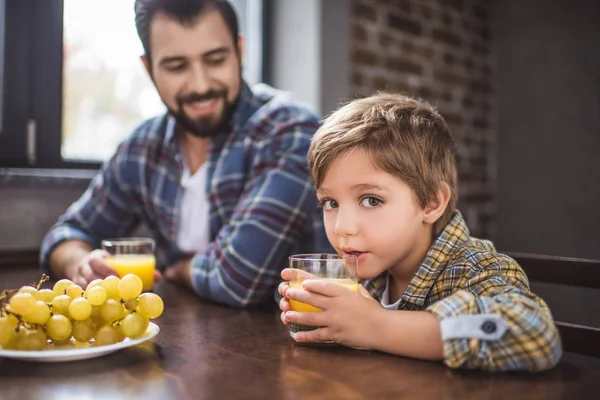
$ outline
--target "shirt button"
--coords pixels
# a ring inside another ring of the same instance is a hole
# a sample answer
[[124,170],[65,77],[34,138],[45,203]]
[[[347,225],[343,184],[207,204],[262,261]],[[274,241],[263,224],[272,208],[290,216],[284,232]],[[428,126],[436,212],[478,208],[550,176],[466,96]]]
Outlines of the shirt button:
[[488,334],[492,334],[493,333],[497,330],[497,326],[496,323],[490,320],[487,321],[486,321],[481,325],[481,329],[484,333]]

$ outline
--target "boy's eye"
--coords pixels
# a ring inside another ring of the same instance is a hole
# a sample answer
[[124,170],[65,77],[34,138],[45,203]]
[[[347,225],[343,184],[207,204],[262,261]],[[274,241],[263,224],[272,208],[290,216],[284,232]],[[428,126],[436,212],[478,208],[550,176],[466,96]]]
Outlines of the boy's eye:
[[338,207],[338,203],[334,200],[324,200],[322,203],[322,205],[325,210],[329,210]]
[[366,197],[361,200],[360,205],[364,207],[376,207],[380,205],[381,204],[381,200],[375,197]]

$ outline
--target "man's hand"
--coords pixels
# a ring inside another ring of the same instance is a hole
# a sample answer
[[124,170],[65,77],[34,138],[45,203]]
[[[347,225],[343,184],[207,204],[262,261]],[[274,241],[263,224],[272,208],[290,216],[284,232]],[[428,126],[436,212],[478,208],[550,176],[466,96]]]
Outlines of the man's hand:
[[107,264],[104,259],[108,254],[106,251],[97,249],[92,251],[67,271],[67,278],[71,280],[78,285],[85,289],[90,282],[96,279],[103,279],[111,275],[118,276],[117,272]]
[[[67,273],[66,277],[71,280],[76,284],[85,289],[90,282],[96,279],[103,279],[110,275],[118,276],[118,273],[113,268],[109,266],[105,259],[109,254],[103,250],[98,249],[90,252],[71,268],[66,271]],[[158,282],[162,280],[162,275],[159,270],[154,270],[154,281]]]
[[192,288],[191,277],[191,263],[192,257],[181,260],[165,269],[164,275],[167,279],[179,284]]
[[[303,289],[290,288],[286,281],[279,285],[279,293],[284,297],[280,302],[281,316],[282,322],[286,325],[290,323],[321,327],[317,330],[295,333],[295,340],[299,342],[316,342],[331,341],[354,348],[369,349],[375,347],[370,343],[374,336],[372,331],[385,311],[377,301],[372,298],[362,285],[359,286],[359,293],[353,291],[334,282],[316,279],[308,279],[303,282]],[[299,312],[291,311],[289,299],[300,301],[322,309],[322,312]],[[282,279],[291,277],[290,270],[285,269],[282,273]]]

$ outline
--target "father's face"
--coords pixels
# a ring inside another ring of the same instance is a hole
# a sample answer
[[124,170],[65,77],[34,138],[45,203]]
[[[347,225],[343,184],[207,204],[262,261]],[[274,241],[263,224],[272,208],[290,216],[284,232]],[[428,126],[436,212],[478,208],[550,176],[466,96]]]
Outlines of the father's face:
[[156,14],[150,25],[150,44],[151,64],[149,72],[161,98],[178,123],[189,133],[199,137],[213,137],[230,119],[241,85],[241,62],[242,42],[238,39],[239,53],[236,49],[234,41],[228,28],[218,11],[211,11],[204,12],[192,25],[183,25],[163,14]]

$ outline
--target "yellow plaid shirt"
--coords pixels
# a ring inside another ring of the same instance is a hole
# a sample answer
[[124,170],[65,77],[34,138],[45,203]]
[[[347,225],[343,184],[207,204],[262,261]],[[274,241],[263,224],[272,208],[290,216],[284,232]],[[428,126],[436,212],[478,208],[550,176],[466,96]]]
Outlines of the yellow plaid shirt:
[[[549,309],[545,302],[530,291],[528,279],[521,267],[512,258],[497,252],[491,242],[470,237],[469,232],[460,212],[456,211],[451,221],[437,238],[401,298],[398,310],[430,311],[442,322],[446,319],[468,315],[494,315],[501,318],[506,329],[500,338],[489,340],[466,333],[463,337],[444,340],[444,362],[448,367],[490,370],[519,370],[538,371],[553,367],[560,359],[562,352],[560,337]],[[386,286],[387,272],[363,284],[375,299],[380,300]]]

